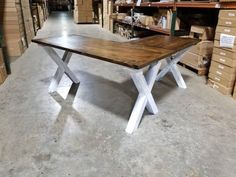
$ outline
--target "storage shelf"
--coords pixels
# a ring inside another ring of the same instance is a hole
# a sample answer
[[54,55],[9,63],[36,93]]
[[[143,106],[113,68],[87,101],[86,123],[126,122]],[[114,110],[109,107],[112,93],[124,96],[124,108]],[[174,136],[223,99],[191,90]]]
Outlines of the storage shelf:
[[222,7],[220,5],[220,3],[216,2],[176,2],[175,4],[178,9],[178,7],[185,8],[218,8]]
[[125,3],[119,4],[114,4],[114,6],[129,7],[174,7],[175,3],[173,2],[144,2],[139,5],[141,6],[138,6],[134,3],[129,4]]
[[[168,35],[172,34],[171,33],[171,31],[170,30],[161,28],[154,25],[147,26],[139,24],[134,24],[133,26],[137,27],[141,28],[146,29],[157,32]],[[125,24],[130,25],[132,26],[132,24],[124,21],[122,20],[113,20],[119,23],[121,23]]]
[[144,2],[146,3],[141,3],[140,6],[138,6],[134,3],[129,4],[125,3],[119,4],[114,4],[114,6],[133,7],[174,7],[174,2]]
[[148,2],[146,3],[141,3],[141,5],[139,6],[144,7],[174,7],[175,3],[174,5],[174,2]]
[[153,25],[152,26],[148,26],[145,28],[153,31],[158,32],[159,32],[163,34],[170,35],[171,33],[172,32],[168,29],[164,29]]
[[[181,1],[179,2],[145,2],[140,4],[140,6],[137,6],[136,3],[126,4],[128,3],[120,4],[116,4],[113,6],[134,7],[132,8],[139,7],[153,7],[168,8],[172,8],[174,17],[176,17],[176,9],[181,8],[188,8],[207,9],[217,9],[215,10],[224,9],[231,9],[236,8],[236,2],[213,2],[205,1],[207,2],[201,1],[202,2],[192,1]],[[171,35],[175,35],[179,32],[178,31],[171,29],[173,28],[167,30],[159,27],[153,26],[147,26],[134,24],[134,25],[128,23],[121,20],[114,20],[120,23],[126,24],[141,28],[147,29],[152,31],[159,32],[163,34]]]
[[114,19],[115,22],[121,23],[129,25],[133,25],[132,24],[122,20]]
[[235,9],[236,7],[236,2],[221,2],[221,8],[230,9]]
[[[181,2],[151,2],[141,3],[140,7],[161,7],[166,8],[174,7],[179,8],[177,7],[184,8],[221,8],[221,4],[218,2],[200,2],[185,1]],[[134,3],[129,4],[123,3],[125,4],[115,4],[115,6],[132,7],[138,7],[140,6],[136,6],[136,4]],[[230,8],[236,7],[236,3],[226,3],[229,4],[224,6],[228,7],[232,7]],[[224,4],[226,4],[225,2]]]
[[128,3],[130,4],[125,3],[122,3],[118,4],[114,4],[114,6],[128,7],[131,7],[135,6],[135,3]]

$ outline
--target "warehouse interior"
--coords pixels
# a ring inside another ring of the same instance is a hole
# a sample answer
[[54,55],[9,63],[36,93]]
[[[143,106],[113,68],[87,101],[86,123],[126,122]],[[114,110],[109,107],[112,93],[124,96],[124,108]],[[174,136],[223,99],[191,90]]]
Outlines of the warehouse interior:
[[[236,108],[236,4],[235,0],[203,1],[115,0],[6,0],[0,2],[0,144],[0,177],[95,177],[100,176],[127,177],[236,177],[236,171]],[[136,98],[142,95],[146,100],[138,125],[132,132],[127,130],[133,114],[139,114]],[[153,52],[156,59],[161,54],[160,61],[150,62],[143,67],[138,68],[138,64],[133,67],[121,62],[122,57],[133,64],[140,55],[149,58]],[[164,77],[159,80],[155,76],[152,89],[148,75],[153,71],[154,66],[159,67],[160,72],[169,69]],[[180,52],[179,62],[169,64],[162,53],[169,53],[165,46],[174,48],[178,53],[171,53],[170,58],[173,62]],[[65,71],[54,92],[50,92],[50,88],[60,69]],[[181,87],[173,71],[173,65],[178,68],[187,87]],[[140,73],[141,69],[144,74],[144,86],[135,82],[136,73]],[[154,113],[149,110],[150,97],[154,99],[158,112]],[[57,55],[65,64],[68,53],[73,53],[67,66],[58,64]],[[52,52],[47,52],[51,46],[56,53],[53,58]],[[181,41],[189,42],[189,47],[181,45]],[[157,43],[163,38],[167,40],[162,45]],[[73,79],[73,74],[80,80],[78,84]],[[146,41],[145,45],[137,45],[138,41]]]

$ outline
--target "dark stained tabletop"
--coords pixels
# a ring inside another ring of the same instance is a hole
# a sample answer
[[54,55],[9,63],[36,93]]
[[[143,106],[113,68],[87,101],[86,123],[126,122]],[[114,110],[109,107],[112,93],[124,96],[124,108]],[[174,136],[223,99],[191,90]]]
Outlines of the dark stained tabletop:
[[140,69],[154,62],[162,59],[172,55],[181,50],[191,46],[199,42],[198,40],[186,38],[173,37],[161,35],[153,36],[131,41],[125,42],[119,42],[111,41],[100,39],[87,37],[76,35],[70,35],[68,36],[52,37],[40,39],[34,39],[31,41],[42,45],[69,51],[75,53],[92,57],[98,59],[103,60],[136,69]]

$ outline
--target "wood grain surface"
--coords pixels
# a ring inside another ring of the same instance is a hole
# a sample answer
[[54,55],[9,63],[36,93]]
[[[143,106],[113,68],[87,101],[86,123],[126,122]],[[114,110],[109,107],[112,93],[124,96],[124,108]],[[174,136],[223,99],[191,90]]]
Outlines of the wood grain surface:
[[136,69],[140,69],[154,62],[170,56],[175,53],[181,50],[191,46],[199,42],[198,40],[186,38],[173,37],[161,35],[153,36],[131,41],[125,42],[119,42],[111,41],[100,39],[87,37],[76,35],[67,35],[69,36],[52,37],[40,39],[33,39],[32,42],[37,43],[42,45],[64,50],[79,54],[114,63]]

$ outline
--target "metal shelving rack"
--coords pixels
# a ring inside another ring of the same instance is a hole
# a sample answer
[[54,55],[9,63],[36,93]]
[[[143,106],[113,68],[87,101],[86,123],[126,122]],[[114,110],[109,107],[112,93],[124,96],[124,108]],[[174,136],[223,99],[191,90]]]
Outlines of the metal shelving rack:
[[164,29],[152,26],[148,26],[140,25],[130,24],[121,20],[114,20],[117,22],[122,23],[141,28],[144,28],[152,31],[159,32],[163,34],[170,35],[175,35],[179,32],[175,30],[175,23],[177,16],[177,9],[180,8],[187,8],[206,9],[218,9],[216,10],[223,9],[235,9],[236,7],[236,2],[223,2],[225,3],[219,2],[198,2],[186,1],[184,2],[149,2],[141,3],[140,6],[138,6],[134,3],[128,4],[114,4],[115,7],[129,7],[134,9],[136,7],[151,7],[164,8],[168,8],[172,9],[173,14],[172,15],[171,29],[169,30]]

